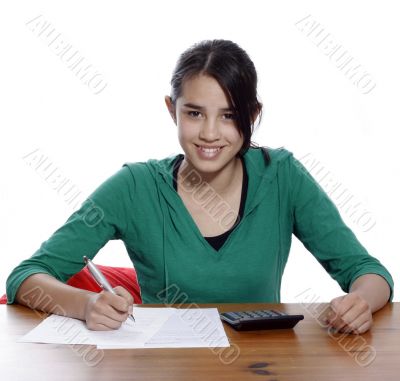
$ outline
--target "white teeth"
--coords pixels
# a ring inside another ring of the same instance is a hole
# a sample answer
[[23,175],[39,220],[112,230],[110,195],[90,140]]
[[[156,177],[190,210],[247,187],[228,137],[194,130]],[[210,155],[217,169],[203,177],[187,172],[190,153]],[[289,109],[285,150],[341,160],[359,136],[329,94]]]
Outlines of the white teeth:
[[210,148],[200,147],[201,150],[206,153],[215,153],[219,151],[220,149],[220,147],[216,148]]
[[216,147],[211,147],[213,148],[201,146],[197,146],[197,148],[203,158],[208,158],[210,159],[216,157],[219,153],[219,152],[223,147],[224,146]]

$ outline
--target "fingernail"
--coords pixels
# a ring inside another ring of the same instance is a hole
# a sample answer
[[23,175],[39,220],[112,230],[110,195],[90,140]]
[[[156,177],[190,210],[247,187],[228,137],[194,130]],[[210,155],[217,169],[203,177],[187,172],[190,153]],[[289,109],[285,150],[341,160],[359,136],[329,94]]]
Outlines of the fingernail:
[[129,314],[132,314],[133,312],[133,306],[129,306],[128,310]]

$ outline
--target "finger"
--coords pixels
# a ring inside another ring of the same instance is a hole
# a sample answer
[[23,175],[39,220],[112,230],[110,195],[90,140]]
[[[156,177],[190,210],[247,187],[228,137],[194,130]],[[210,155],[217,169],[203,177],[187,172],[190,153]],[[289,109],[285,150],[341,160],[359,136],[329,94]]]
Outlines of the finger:
[[366,316],[371,315],[367,312],[369,312],[369,307],[367,303],[363,300],[359,300],[357,303],[352,306],[352,308],[342,315],[341,319],[347,323],[349,323],[358,319],[358,317],[363,315]]
[[327,323],[332,326],[336,328],[337,328],[343,324],[343,322],[338,312],[332,309],[332,312],[329,313],[327,317]]
[[[104,292],[104,296],[107,302],[106,303],[111,306],[117,311],[121,313],[127,313],[129,309],[129,304],[127,300],[122,296],[118,294],[113,294],[107,291]],[[120,290],[115,291],[120,293]]]
[[329,330],[335,333],[345,333],[349,334],[354,332],[353,328],[349,326],[349,325],[345,323],[340,323],[342,324],[337,324],[336,326],[332,325],[329,327]]
[[348,325],[354,333],[355,332],[357,331],[360,332],[359,330],[363,325],[368,324],[369,324],[369,327],[372,323],[372,317],[369,313],[365,313],[358,316],[355,320],[348,322],[347,326]]
[[[106,291],[102,291],[99,296],[96,303],[93,307],[94,318],[97,318],[97,316],[105,316],[118,322],[121,322],[127,319],[128,314],[128,310],[125,299],[119,296]],[[121,311],[124,307],[125,311]]]
[[118,286],[114,288],[114,292],[118,295],[124,298],[127,302],[129,306],[132,306],[134,303],[134,299],[131,293],[124,288],[120,286]]
[[122,297],[127,301],[128,305],[128,314],[132,315],[133,313],[133,307],[134,299],[131,293],[129,292],[124,288],[120,286],[118,286],[114,288],[114,290],[116,293],[118,295]]
[[372,326],[372,322],[373,321],[369,320],[363,324],[358,328],[357,328],[356,332],[357,334],[361,334],[367,332]]
[[122,322],[118,322],[103,315],[102,316],[98,316],[95,320],[87,324],[88,328],[92,330],[103,331],[115,330],[119,328],[122,324]]
[[330,329],[332,329],[337,333],[351,333],[353,330],[354,329],[347,324],[343,322],[340,323],[336,323],[336,325],[331,325]]
[[347,324],[345,323],[337,313],[333,313],[328,319],[328,324],[338,330]]
[[347,331],[348,327],[348,325],[344,322],[342,320],[338,320],[331,324],[331,325],[333,328],[339,332],[343,332]]
[[[349,310],[341,317],[341,321],[345,323],[351,331],[355,330],[367,321],[372,319],[372,315],[369,309],[368,305],[364,300],[355,298],[355,303],[350,310]],[[339,329],[343,329],[342,325]]]
[[87,327],[89,330],[98,331],[109,331],[113,329],[102,324],[90,322],[87,322]]
[[345,324],[339,328],[339,332],[349,333],[356,334],[364,333],[365,331],[369,329],[373,322],[367,319],[366,321],[364,320],[358,319],[358,320],[349,324]]
[[354,302],[353,297],[348,294],[341,298],[336,298],[331,301],[331,307],[336,318],[343,316],[347,311],[351,309],[354,304]]
[[347,324],[351,321],[355,320],[362,312],[367,304],[360,299],[358,295],[352,294],[351,293],[346,295],[342,298],[337,298],[332,301],[332,307],[335,311],[335,315],[329,319],[329,322],[339,329],[345,324]]
[[333,323],[329,324],[332,329],[338,332],[349,333],[359,333],[359,327],[363,326],[364,324],[368,322],[368,315],[364,315],[359,317],[354,321],[347,323],[341,320],[337,320]]
[[329,327],[333,328],[334,330],[338,331],[342,330],[346,328],[347,324],[338,313],[332,310],[333,311],[329,313],[326,320]]
[[338,329],[342,329],[343,327],[347,325],[351,326],[351,322],[352,323],[358,318],[360,313],[358,308],[356,307],[358,306],[354,306],[349,310],[342,316],[336,318],[333,322],[333,323]]
[[[116,329],[120,327],[123,321],[113,319],[109,317],[104,314],[104,307],[97,305],[90,313],[86,320],[87,325],[88,329],[95,330],[109,330]],[[108,307],[110,306],[105,306]]]
[[338,331],[341,332],[347,333],[351,333],[353,332],[355,328],[352,324],[348,324],[344,322],[340,327],[339,325]]
[[129,314],[129,312],[128,311],[124,312],[117,310],[111,305],[105,305],[102,310],[102,315],[117,322],[121,323],[127,319]]
[[101,315],[96,323],[99,324],[101,324],[114,330],[120,328],[121,324],[122,326],[123,321],[116,320],[108,317],[108,316],[103,315],[102,317]]
[[324,309],[318,313],[318,320],[323,324],[327,324],[331,315],[333,314],[333,311],[330,305],[328,303],[325,307],[324,305]]

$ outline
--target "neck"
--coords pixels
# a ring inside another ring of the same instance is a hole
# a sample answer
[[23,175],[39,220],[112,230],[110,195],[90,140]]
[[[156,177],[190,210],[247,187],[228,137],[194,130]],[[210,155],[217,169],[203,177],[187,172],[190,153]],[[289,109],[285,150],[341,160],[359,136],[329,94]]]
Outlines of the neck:
[[[181,189],[193,189],[201,183],[205,182],[220,195],[229,194],[232,189],[236,186],[238,182],[241,183],[243,175],[243,170],[241,160],[240,158],[236,158],[220,170],[216,172],[202,172],[195,168],[193,166],[185,157],[182,162],[178,172],[178,184],[181,185],[183,181],[185,182],[184,186],[181,186]],[[186,176],[193,170],[193,176]]]

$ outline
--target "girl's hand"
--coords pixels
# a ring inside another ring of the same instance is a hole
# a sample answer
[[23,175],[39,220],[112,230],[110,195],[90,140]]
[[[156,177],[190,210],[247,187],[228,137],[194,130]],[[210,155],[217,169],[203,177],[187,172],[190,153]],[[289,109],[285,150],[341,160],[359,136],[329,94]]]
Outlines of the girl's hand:
[[366,332],[371,328],[373,322],[371,309],[368,303],[361,295],[356,292],[350,292],[350,293],[333,299],[330,303],[331,310],[327,315],[326,322],[331,327],[340,332],[359,334]]
[[85,318],[88,330],[107,330],[118,329],[127,318],[130,313],[132,313],[132,305],[134,301],[132,296],[125,288],[118,286],[113,289],[117,295],[115,295],[109,292],[105,291],[93,294],[89,298],[85,310]]

